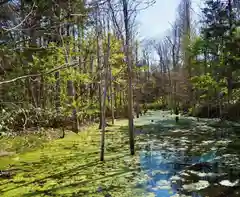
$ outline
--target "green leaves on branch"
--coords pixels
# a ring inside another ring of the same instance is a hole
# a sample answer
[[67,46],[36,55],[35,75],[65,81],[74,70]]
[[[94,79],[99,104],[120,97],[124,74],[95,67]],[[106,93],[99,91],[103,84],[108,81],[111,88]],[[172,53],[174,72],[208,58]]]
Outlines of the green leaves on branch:
[[205,90],[216,88],[218,87],[218,84],[208,72],[206,75],[196,76],[192,77],[191,80],[195,88]]

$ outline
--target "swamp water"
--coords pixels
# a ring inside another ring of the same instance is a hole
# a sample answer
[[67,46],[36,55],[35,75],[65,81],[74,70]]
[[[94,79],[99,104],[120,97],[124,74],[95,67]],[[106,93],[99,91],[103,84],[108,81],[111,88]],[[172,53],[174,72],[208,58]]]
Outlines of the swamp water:
[[[240,164],[239,155],[229,154],[227,147],[236,137],[233,131],[233,126],[229,125],[224,127],[218,124],[217,120],[211,120],[203,119],[198,122],[195,118],[185,117],[181,117],[178,125],[174,121],[174,117],[168,112],[153,112],[143,121],[140,119],[136,120],[136,124],[139,125],[137,132],[138,135],[144,135],[145,141],[138,144],[140,148],[140,163],[143,179],[138,182],[136,186],[145,190],[145,196],[166,197],[190,196],[195,197],[240,197]],[[146,121],[152,122],[147,127],[143,126]],[[159,122],[159,115],[163,118]]]

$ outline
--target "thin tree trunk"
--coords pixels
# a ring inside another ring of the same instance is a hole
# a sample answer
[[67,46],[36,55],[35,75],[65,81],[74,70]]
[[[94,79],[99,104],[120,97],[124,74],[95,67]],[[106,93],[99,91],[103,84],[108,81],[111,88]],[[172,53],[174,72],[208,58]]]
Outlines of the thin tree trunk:
[[30,77],[29,82],[29,87],[31,96],[32,100],[31,98],[33,106],[36,107],[38,106],[37,101],[36,93],[35,88],[36,88],[33,82],[30,80],[32,80]]
[[132,64],[130,46],[130,38],[129,21],[128,4],[127,0],[123,0],[123,12],[124,16],[125,34],[125,53],[127,66],[128,74],[128,110],[129,128],[129,133],[130,147],[130,151],[131,155],[134,155],[135,151],[134,148],[134,132],[133,113],[133,99],[132,80]]
[[[228,86],[228,102],[229,104],[232,98],[232,77],[233,79],[232,72],[232,59],[230,59],[228,65],[229,63],[228,67],[227,76],[228,74],[227,78]],[[233,15],[232,6],[232,0],[228,0],[228,7],[229,15],[228,20],[229,18],[229,25],[230,37],[232,40],[233,35],[232,24],[233,23],[232,20]]]
[[[104,64],[105,69],[104,74],[105,75],[104,78],[103,82],[104,82],[103,86],[103,90],[102,107],[102,112],[101,110],[102,118],[102,123],[105,123],[106,121],[106,102],[108,87],[108,74],[109,70],[108,67],[109,67],[108,63],[110,47],[110,39],[108,39],[108,51],[106,55],[105,60],[106,60]],[[100,157],[100,161],[104,161],[104,156],[105,138],[105,130],[106,124],[102,124],[101,142],[101,148]]]
[[99,93],[98,91],[99,95],[99,111],[100,109],[99,118],[99,129],[102,129],[103,127],[102,116],[102,112],[101,114],[102,110],[102,89],[101,91],[102,88],[100,82],[98,87]]
[[60,73],[58,70],[55,74],[55,81],[56,79],[55,88],[55,105],[56,111],[59,115],[60,111]]
[[112,74],[110,69],[111,80],[110,83],[110,88],[111,102],[111,110],[112,120],[112,124],[114,124],[115,116],[114,101],[115,103],[115,93],[113,93]]
[[[100,161],[104,161],[104,155],[105,137],[105,131],[106,123],[105,125],[106,119],[106,100],[108,89],[108,79],[109,79],[108,75],[109,71],[111,72],[109,65],[110,47],[110,30],[109,21],[108,19],[107,26],[107,32],[108,30],[107,37],[107,51],[104,57],[105,57],[104,62],[104,68],[105,66],[104,72],[105,76],[104,81],[103,95],[102,110],[102,123],[105,123],[102,126],[101,142],[101,146]],[[111,80],[110,83],[111,85]],[[112,103],[112,98],[111,101]]]
[[117,95],[118,91],[117,93],[117,85],[118,84],[114,83],[113,84],[114,90],[113,88],[114,94],[113,92],[114,96],[114,100],[115,114],[115,118],[118,118],[119,114],[119,110],[118,112],[119,109],[118,104],[117,100],[118,101],[117,97],[118,93]]
[[41,76],[41,80],[39,81],[41,81],[40,86],[40,98],[41,108],[43,108],[44,110],[45,106],[45,87],[44,78],[45,77]]
[[[103,124],[102,119],[103,119],[102,114],[102,91],[101,80],[102,76],[101,72],[102,62],[102,39],[101,24],[99,24],[100,17],[98,5],[97,6],[97,12],[95,20],[96,20],[96,24],[97,44],[97,54],[98,76],[98,82],[99,80],[98,88],[99,106],[100,113],[99,114],[99,129],[101,129],[103,128]],[[97,5],[97,2],[96,3]]]
[[[106,104],[107,88],[107,78],[106,76],[108,71],[107,70],[107,65],[104,66],[106,67],[105,70],[106,70],[105,73],[105,79],[102,81],[104,81],[103,92],[103,96],[100,97],[104,97],[102,99],[102,104],[101,102],[102,107],[100,108],[102,108],[100,114],[101,112],[102,123],[106,122],[105,121],[106,108]],[[102,124],[101,137],[101,142],[100,157],[100,161],[104,161],[104,157],[105,143],[105,130],[106,124]]]
[[123,92],[121,90],[121,86],[119,83],[118,85],[119,99],[119,104],[121,108],[123,105],[122,96]]

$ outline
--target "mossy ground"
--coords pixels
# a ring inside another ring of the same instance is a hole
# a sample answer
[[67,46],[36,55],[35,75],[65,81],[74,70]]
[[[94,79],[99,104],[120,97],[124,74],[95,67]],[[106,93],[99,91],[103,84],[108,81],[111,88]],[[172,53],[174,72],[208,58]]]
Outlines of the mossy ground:
[[[62,196],[66,197],[70,196],[103,197],[109,194],[113,197],[128,197],[155,196],[155,194],[147,192],[145,186],[138,188],[135,186],[140,182],[144,182],[148,179],[140,163],[139,155],[140,149],[149,150],[149,142],[155,140],[152,147],[154,151],[161,150],[170,150],[182,148],[186,154],[195,155],[200,155],[205,152],[216,146],[216,136],[216,132],[211,130],[215,127],[208,122],[202,119],[199,123],[195,120],[182,117],[177,125],[174,121],[174,117],[166,117],[165,112],[154,112],[146,115],[145,117],[135,120],[136,129],[136,156],[130,156],[129,151],[127,127],[127,120],[118,120],[115,125],[107,128],[106,137],[106,143],[105,162],[99,162],[100,135],[101,134],[96,125],[90,126],[84,131],[77,134],[68,132],[64,139],[51,140],[51,138],[37,135],[31,135],[8,139],[1,139],[1,148],[6,151],[15,153],[10,156],[0,157],[0,170],[10,170],[11,178],[0,178],[0,197],[18,197],[22,196],[26,197],[37,196]],[[219,149],[226,146],[220,144]],[[237,139],[238,138],[229,136],[229,138]],[[216,128],[219,126],[214,123]]]
[[0,179],[0,193],[2,197],[23,196],[99,196],[103,196],[107,194],[114,196],[127,196],[125,197],[136,196],[132,191],[131,177],[136,175],[138,161],[137,156],[133,157],[129,157],[128,142],[125,131],[119,130],[119,125],[124,125],[127,121],[119,121],[116,126],[110,127],[106,133],[106,143],[105,162],[99,162],[100,133],[96,125],[88,128],[87,130],[78,134],[68,133],[64,139],[59,139],[48,143],[44,143],[33,151],[26,151],[7,157],[0,158],[0,169],[7,169],[11,171],[11,178],[7,179]]

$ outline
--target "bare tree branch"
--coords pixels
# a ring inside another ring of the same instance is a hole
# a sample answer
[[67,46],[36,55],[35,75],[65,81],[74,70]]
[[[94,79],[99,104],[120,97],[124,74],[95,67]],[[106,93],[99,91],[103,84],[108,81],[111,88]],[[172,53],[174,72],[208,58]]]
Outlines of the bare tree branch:
[[0,82],[0,85],[11,83],[19,80],[33,77],[39,77],[41,76],[50,74],[58,70],[64,69],[66,68],[73,67],[78,65],[78,62],[71,62],[73,63],[69,64],[68,63],[55,68],[49,71],[43,73],[35,74],[31,74],[18,77],[14,78],[10,80]]
[[31,10],[26,16],[19,24],[14,27],[9,29],[5,28],[3,28],[4,30],[8,32],[14,30],[15,30],[23,24],[29,17],[33,12],[35,7],[35,1],[31,9]]

